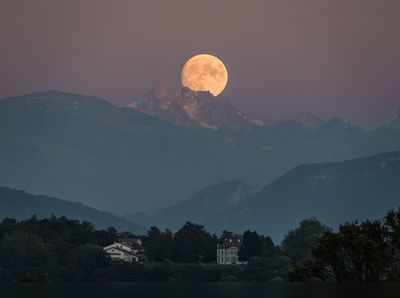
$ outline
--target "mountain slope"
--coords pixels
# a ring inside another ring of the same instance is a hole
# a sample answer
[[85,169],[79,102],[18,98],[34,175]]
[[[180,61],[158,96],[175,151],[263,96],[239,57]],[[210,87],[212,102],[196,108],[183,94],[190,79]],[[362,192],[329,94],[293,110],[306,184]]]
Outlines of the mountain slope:
[[311,164],[297,167],[267,186],[261,191],[238,206],[234,212],[230,214],[230,222],[238,228],[253,228],[271,235],[275,238],[280,238],[290,229],[303,219],[314,216],[326,223],[335,226],[346,221],[359,220],[383,216],[385,212],[400,205],[400,150],[370,157],[331,163]]
[[389,122],[382,125],[374,130],[370,133],[371,147],[375,150],[381,150],[384,148],[389,151],[398,150],[400,146],[400,111],[399,111],[396,118]]
[[53,214],[57,216],[64,216],[71,219],[76,219],[93,223],[97,228],[101,229],[110,227],[114,227],[119,231],[129,231],[133,233],[145,233],[145,228],[120,217],[114,215],[110,213],[97,210],[79,203],[75,203],[40,195],[33,195],[25,192],[4,187],[0,187],[0,219],[7,218],[13,218],[21,220],[30,218],[33,214],[40,218],[44,218],[49,217]]
[[[54,91],[48,91],[0,100],[0,184],[35,193],[42,193],[62,199],[70,198],[100,209],[120,213],[159,209],[189,198],[195,191],[222,181],[241,180],[253,187],[267,184],[299,164],[348,159],[400,148],[400,133],[392,132],[390,138],[372,138],[370,133],[339,119],[334,119],[309,127],[310,119],[283,123],[267,127],[254,126],[241,130],[223,129],[214,130],[195,126],[178,126],[127,107],[117,107],[100,98]],[[225,118],[218,115],[217,120],[225,119],[230,123],[238,115],[236,110],[230,110]],[[214,108],[206,109],[201,114],[204,119],[213,119]],[[182,96],[195,106],[197,99],[189,100],[190,94]],[[195,111],[203,111],[197,105]]]
[[[0,182],[4,185],[20,188],[36,193],[43,193],[62,198],[71,198],[105,210],[125,211],[129,208],[135,209],[166,205],[187,196],[196,188],[212,183],[215,178],[223,176],[225,172],[238,174],[237,166],[230,162],[233,153],[218,135],[208,130],[190,130],[174,126],[128,108],[118,108],[99,98],[53,91],[0,100]],[[196,173],[192,173],[193,168],[197,169]]]
[[[188,221],[206,225],[213,228],[215,222],[222,230],[223,219],[227,211],[232,209],[249,196],[250,192],[250,187],[241,181],[236,180],[223,182],[207,187],[193,194],[190,198],[167,208],[165,208],[151,215],[144,218],[142,217],[140,222],[149,225],[157,225],[174,230],[178,229]],[[128,218],[137,219],[139,215],[132,215]],[[229,229],[228,224],[223,227]]]

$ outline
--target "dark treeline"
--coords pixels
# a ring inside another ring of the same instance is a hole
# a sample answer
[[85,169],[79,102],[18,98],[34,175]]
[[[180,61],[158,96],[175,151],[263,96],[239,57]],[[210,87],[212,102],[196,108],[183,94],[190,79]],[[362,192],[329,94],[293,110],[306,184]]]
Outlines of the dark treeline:
[[294,263],[289,274],[291,280],[300,281],[305,281],[314,280],[344,282],[345,281],[369,282],[386,281],[400,281],[400,208],[389,212],[382,220],[369,220],[362,222],[347,223],[340,226],[337,232],[325,231],[318,240],[317,245],[312,251],[311,255]]
[[54,217],[38,220],[35,216],[28,220],[19,222],[14,219],[4,219],[0,225],[0,280],[30,279],[34,280],[38,279],[69,280],[88,280],[93,272],[109,266],[110,261],[103,251],[102,246],[110,244],[117,239],[117,232],[113,227],[106,230],[96,231],[93,225],[87,222],[81,222],[63,217],[58,218]]
[[237,280],[250,281],[268,281],[273,279],[286,280],[288,276],[288,269],[290,264],[290,260],[273,242],[270,237],[263,236],[251,231],[247,231],[241,236],[242,240],[242,245],[239,254],[239,260],[246,264],[239,266],[216,265],[216,251],[217,243],[221,239],[240,237],[232,232],[225,231],[218,237],[207,232],[203,226],[188,222],[180,229],[175,234],[168,230],[161,231],[156,227],[152,227],[144,241],[146,255],[149,262],[156,265],[157,270],[162,270],[169,273],[167,280],[189,280],[212,281],[233,281]]
[[316,219],[308,219],[301,222],[298,227],[288,233],[279,247],[270,238],[252,231],[246,231],[241,235],[242,245],[238,254],[243,265],[216,265],[216,247],[219,240],[239,236],[225,230],[219,237],[209,233],[202,226],[188,222],[175,233],[152,226],[146,236],[139,236],[143,242],[147,261],[143,263],[133,263],[113,262],[102,248],[122,238],[137,237],[129,233],[118,233],[113,227],[106,230],[96,230],[91,223],[54,217],[39,220],[35,217],[24,221],[5,219],[0,223],[0,281],[33,281],[37,280],[64,281],[259,281],[283,280],[292,281],[376,281],[400,279],[400,210],[395,210],[388,213],[384,219],[359,223],[345,223],[336,232],[323,225]]
[[280,253],[279,248],[275,246],[271,238],[260,235],[255,232],[247,231],[241,236],[235,234],[227,231],[223,231],[220,237],[212,235],[205,230],[203,226],[188,222],[179,230],[175,234],[168,230],[162,231],[155,227],[151,227],[147,235],[144,239],[147,259],[154,262],[166,261],[170,261],[178,263],[212,263],[216,262],[216,250],[217,244],[220,239],[226,239],[238,237],[242,238],[242,246],[240,250],[239,257],[240,261],[248,261],[253,257],[261,257],[265,258],[275,256]]
[[219,237],[210,234],[200,225],[188,223],[175,233],[168,230],[162,231],[155,227],[151,228],[146,236],[139,236],[143,241],[147,260],[144,264],[136,263],[112,262],[109,256],[103,251],[103,247],[108,245],[121,238],[137,237],[129,233],[118,233],[113,227],[106,230],[96,230],[92,224],[62,217],[58,218],[54,216],[47,219],[38,219],[34,217],[28,220],[20,221],[13,219],[4,219],[0,224],[0,281],[7,281],[19,280],[24,281],[46,280],[57,281],[161,281],[180,280],[203,281],[244,280],[270,280],[276,277],[286,278],[287,272],[288,260],[273,243],[269,237],[260,236],[256,233],[248,231],[243,236],[243,249],[240,255],[241,260],[249,262],[246,266],[221,266],[216,264],[216,248],[218,240],[222,237],[234,237],[233,233],[225,232]]

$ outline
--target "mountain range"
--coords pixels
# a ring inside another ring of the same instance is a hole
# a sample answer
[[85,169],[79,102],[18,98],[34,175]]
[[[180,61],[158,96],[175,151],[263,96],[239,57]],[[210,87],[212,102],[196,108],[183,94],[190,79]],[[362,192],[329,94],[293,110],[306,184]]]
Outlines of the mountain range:
[[158,212],[153,215],[150,220],[161,226],[174,229],[189,221],[197,222],[206,226],[210,231],[219,232],[224,229],[239,232],[249,229],[270,235],[276,240],[281,240],[285,233],[292,229],[303,219],[315,217],[331,227],[336,227],[342,223],[352,221],[379,218],[391,209],[400,207],[400,150],[369,157],[338,162],[307,164],[299,166],[289,171],[256,193],[247,193],[242,191],[246,187],[239,181],[224,182],[202,190],[187,200]]
[[233,181],[226,181],[209,186],[195,193],[186,200],[177,203],[173,205],[148,214],[144,213],[140,213],[126,214],[126,218],[130,220],[135,220],[147,226],[156,225],[174,230],[178,229],[187,221],[205,224],[213,230],[219,232],[224,226],[227,230],[230,222],[223,223],[229,211],[237,207],[241,202],[249,197],[252,192],[251,188],[243,182],[238,180]]
[[251,127],[257,123],[248,120],[246,116],[232,105],[231,102],[222,96],[216,97],[207,91],[193,91],[188,88],[184,87],[175,96],[171,96],[161,89],[153,89],[141,98],[134,101],[128,106],[148,115],[156,117],[170,122],[179,126],[193,127],[195,126],[213,129],[219,129],[223,128],[236,130]]
[[362,220],[381,217],[389,210],[400,206],[400,150],[368,157],[339,162],[321,163],[298,166],[273,182],[249,199],[244,201],[232,214],[231,221],[241,228],[256,228],[277,237],[292,228],[304,218],[316,217],[330,226],[335,227],[339,224],[347,221]]
[[[77,201],[99,209],[121,214],[134,213],[141,211],[162,209],[189,198],[194,194],[207,187],[221,182],[238,180],[255,190],[259,189],[300,164],[345,160],[400,149],[400,132],[397,119],[372,131],[365,130],[339,118],[324,120],[306,117],[263,126],[247,119],[230,104],[228,99],[217,99],[206,93],[197,93],[184,89],[170,102],[184,101],[183,108],[182,119],[191,119],[193,125],[181,123],[174,112],[169,113],[171,120],[157,113],[149,113],[148,103],[136,103],[135,107],[118,107],[101,98],[57,91],[41,92],[0,100],[0,184],[35,193],[41,193],[62,199]],[[154,110],[163,110],[165,95],[149,93],[148,97],[153,99]]]
[[28,219],[35,215],[39,218],[47,218],[53,215],[58,217],[63,216],[72,219],[87,221],[93,224],[99,229],[105,229],[109,227],[114,227],[119,231],[127,231],[138,234],[143,234],[146,230],[144,227],[133,223],[121,217],[86,206],[80,203],[71,202],[41,195],[34,195],[26,192],[4,187],[0,187],[0,219],[11,218],[22,220]]

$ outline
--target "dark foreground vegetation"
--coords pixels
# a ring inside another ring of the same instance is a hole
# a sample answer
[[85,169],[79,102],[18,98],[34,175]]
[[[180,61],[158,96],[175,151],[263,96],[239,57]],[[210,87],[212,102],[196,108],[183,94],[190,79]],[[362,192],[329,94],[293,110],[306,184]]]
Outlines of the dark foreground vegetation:
[[346,223],[336,231],[332,231],[315,219],[304,220],[297,228],[287,234],[280,246],[275,246],[270,237],[247,231],[242,235],[242,244],[239,255],[242,265],[216,265],[216,247],[219,239],[234,237],[233,233],[225,231],[218,237],[207,232],[202,226],[191,223],[187,223],[175,233],[168,230],[162,231],[155,227],[151,228],[146,236],[139,236],[143,242],[147,260],[143,263],[133,263],[113,262],[102,248],[121,238],[136,237],[129,233],[118,233],[113,227],[106,230],[96,230],[92,224],[55,216],[40,220],[35,217],[24,221],[5,219],[0,223],[0,281],[129,281],[152,282],[179,281],[334,281],[396,281],[400,279],[400,210],[395,210],[388,213],[384,219],[359,223]]
[[[4,219],[0,224],[0,281],[7,281],[159,281],[204,281],[269,280],[277,276],[286,276],[288,261],[274,245],[269,237],[260,236],[254,232],[247,232],[243,235],[244,243],[241,258],[250,262],[245,266],[221,266],[216,264],[216,248],[218,237],[210,234],[200,225],[188,223],[174,234],[168,230],[162,231],[155,227],[151,228],[147,236],[141,236],[145,249],[147,261],[142,264],[134,263],[112,262],[102,248],[121,238],[135,237],[129,233],[118,233],[113,227],[106,230],[96,230],[92,224],[55,216],[48,219],[38,219],[34,217],[24,221],[17,221],[13,219]],[[227,237],[233,234],[225,231],[221,237]]]
[[317,245],[309,257],[294,263],[289,275],[292,280],[301,281],[315,280],[345,282],[350,281],[365,282],[388,281],[400,281],[400,208],[389,212],[383,220],[366,221],[361,223],[347,223],[340,226],[338,232],[327,231],[318,240]]

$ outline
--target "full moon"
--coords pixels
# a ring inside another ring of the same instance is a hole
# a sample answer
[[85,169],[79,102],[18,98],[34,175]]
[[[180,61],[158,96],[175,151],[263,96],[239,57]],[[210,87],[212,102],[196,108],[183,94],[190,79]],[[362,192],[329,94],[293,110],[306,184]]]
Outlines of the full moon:
[[187,61],[183,67],[181,77],[182,85],[194,91],[208,91],[215,96],[219,95],[225,88],[227,84],[228,80],[228,73],[226,68],[222,61],[218,58],[214,56],[207,54],[201,54],[192,57]]

